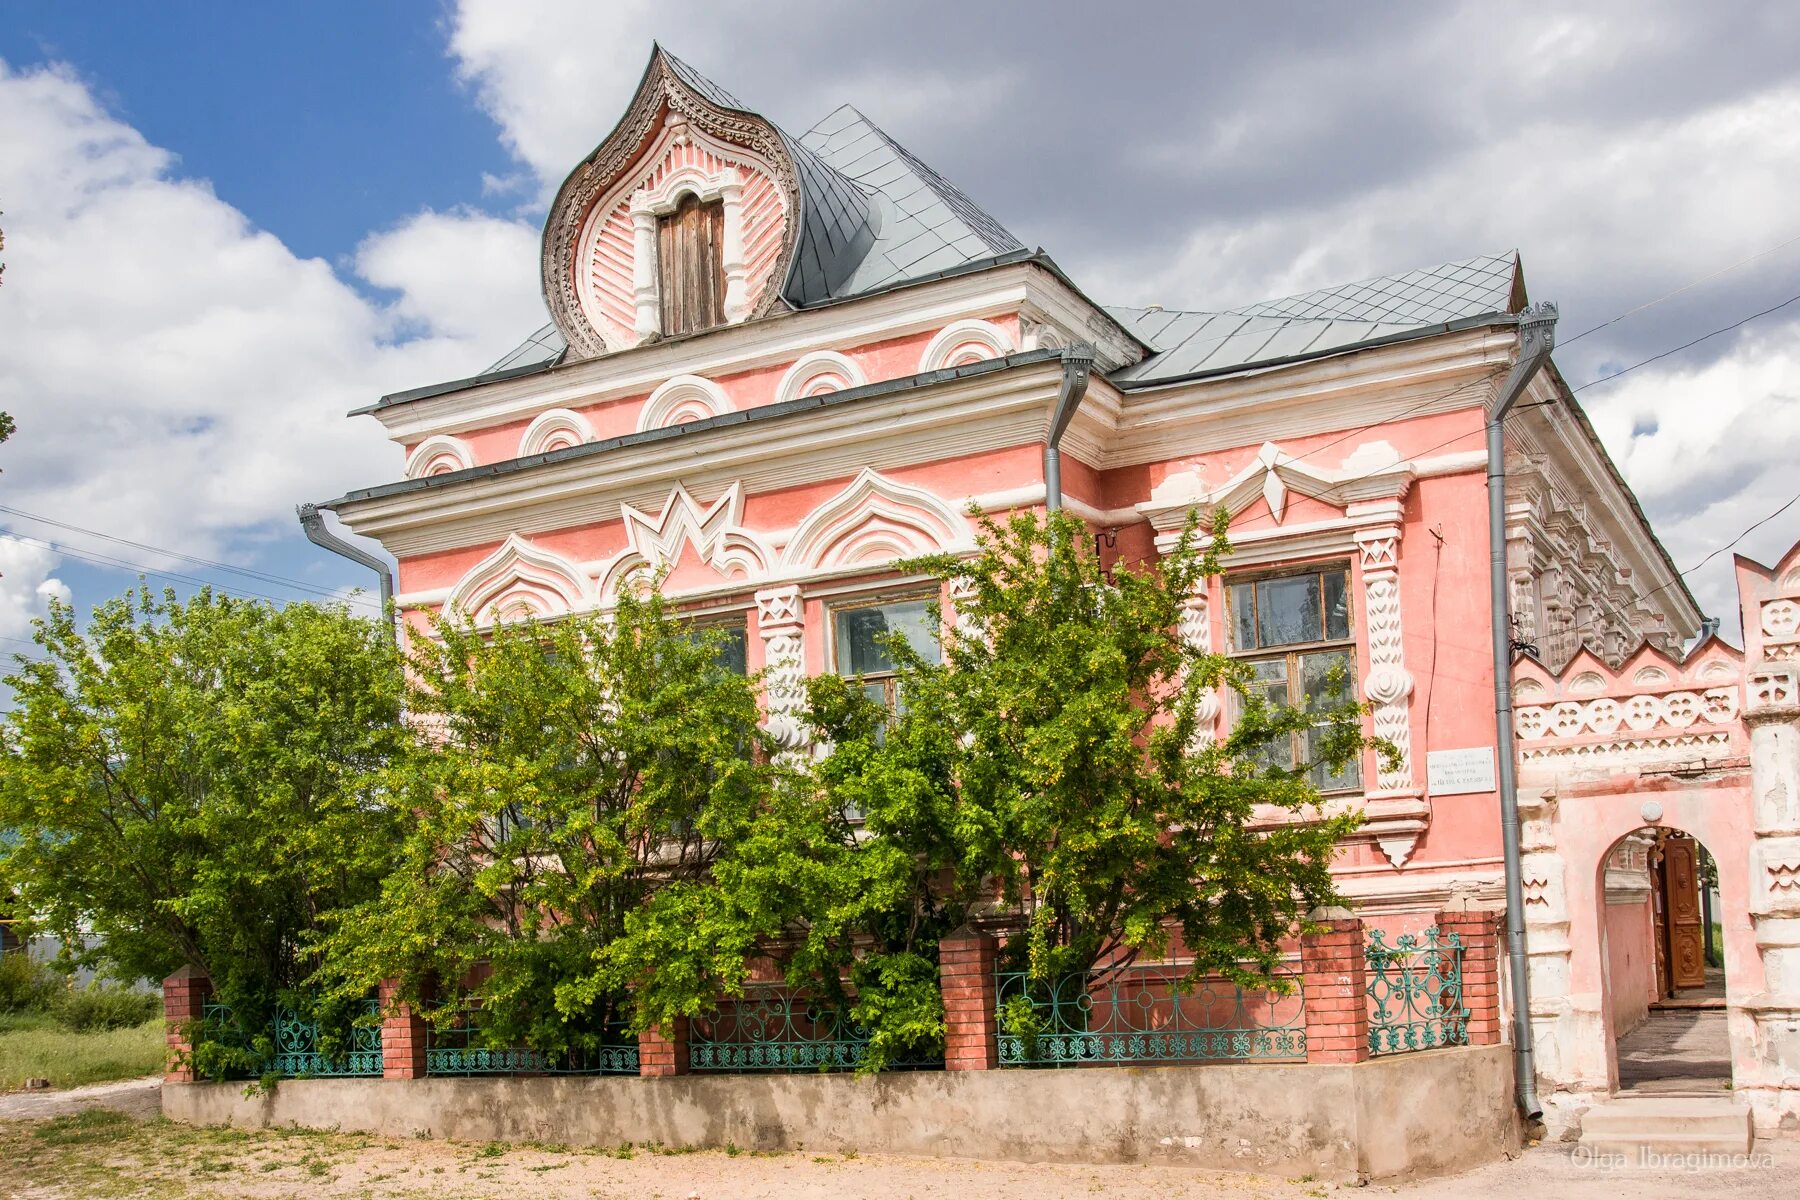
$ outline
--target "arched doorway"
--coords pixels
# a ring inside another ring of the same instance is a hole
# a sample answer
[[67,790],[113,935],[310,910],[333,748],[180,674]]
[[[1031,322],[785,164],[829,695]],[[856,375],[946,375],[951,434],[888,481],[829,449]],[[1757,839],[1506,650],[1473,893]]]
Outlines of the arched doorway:
[[1608,1056],[1614,1090],[1634,1094],[1718,1094],[1731,1088],[1732,1069],[1728,1030],[1722,931],[1709,927],[1715,916],[1712,894],[1717,885],[1715,859],[1700,841],[1681,829],[1645,825],[1617,839],[1602,858],[1598,883],[1600,948],[1605,1010],[1612,1043]]

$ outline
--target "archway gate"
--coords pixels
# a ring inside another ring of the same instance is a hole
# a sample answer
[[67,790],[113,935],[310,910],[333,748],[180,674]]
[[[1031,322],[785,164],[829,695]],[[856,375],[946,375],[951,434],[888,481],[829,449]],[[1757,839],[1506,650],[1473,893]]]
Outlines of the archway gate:
[[1799,543],[1773,569],[1739,557],[1736,573],[1746,642],[1743,652],[1711,637],[1678,662],[1647,644],[1615,668],[1585,649],[1554,674],[1530,656],[1515,661],[1523,879],[1534,1036],[1541,1099],[1552,1131],[1573,1129],[1589,1106],[1618,1087],[1614,1040],[1623,1005],[1608,983],[1607,892],[1609,858],[1623,838],[1646,826],[1688,834],[1716,857],[1722,931],[1733,1094],[1751,1109],[1759,1134],[1800,1131],[1800,723],[1800,547]]

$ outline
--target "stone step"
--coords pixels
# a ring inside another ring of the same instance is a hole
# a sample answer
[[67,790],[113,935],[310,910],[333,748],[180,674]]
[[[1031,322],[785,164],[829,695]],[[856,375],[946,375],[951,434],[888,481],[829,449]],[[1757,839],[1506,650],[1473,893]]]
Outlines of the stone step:
[[1634,1160],[1645,1150],[1659,1155],[1699,1153],[1740,1156],[1750,1153],[1754,1135],[1750,1111],[1730,1097],[1658,1096],[1617,1096],[1590,1109],[1582,1118],[1581,1147],[1592,1154],[1624,1155]]

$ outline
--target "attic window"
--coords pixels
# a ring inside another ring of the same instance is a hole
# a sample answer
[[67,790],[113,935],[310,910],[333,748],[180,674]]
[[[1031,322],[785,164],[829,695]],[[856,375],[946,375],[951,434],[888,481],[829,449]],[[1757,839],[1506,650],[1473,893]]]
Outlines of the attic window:
[[724,324],[725,274],[723,267],[724,206],[721,200],[703,201],[691,192],[682,196],[673,212],[657,217],[658,279],[661,331],[665,337]]

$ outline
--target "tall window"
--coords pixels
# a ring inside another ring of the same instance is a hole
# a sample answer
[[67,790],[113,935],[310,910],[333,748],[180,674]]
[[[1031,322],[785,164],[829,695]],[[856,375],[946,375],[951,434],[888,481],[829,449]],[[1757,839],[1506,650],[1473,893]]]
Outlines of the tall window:
[[[1348,597],[1348,567],[1334,564],[1291,573],[1230,581],[1227,600],[1232,654],[1251,662],[1257,690],[1272,707],[1317,709],[1340,704],[1354,697],[1355,666]],[[1296,732],[1287,744],[1276,743],[1265,750],[1267,762],[1286,767],[1297,767],[1314,759],[1315,730]],[[1321,762],[1309,772],[1314,785],[1325,792],[1352,790],[1361,785],[1360,762],[1353,760],[1335,773]]]
[[658,260],[662,334],[672,335],[724,324],[723,310],[725,283],[722,261],[724,221],[722,201],[703,202],[691,192],[681,198],[675,211],[658,219]]
[[931,616],[929,598],[919,597],[837,608],[832,611],[835,670],[845,677],[861,676],[865,693],[895,712],[901,705],[895,674],[896,665],[883,642],[884,636],[898,631],[926,662],[938,663],[940,651]]

